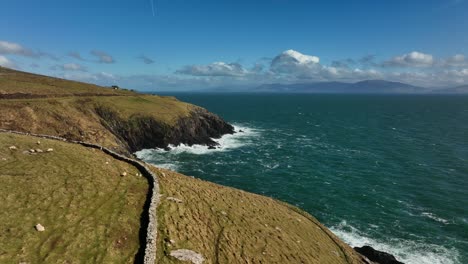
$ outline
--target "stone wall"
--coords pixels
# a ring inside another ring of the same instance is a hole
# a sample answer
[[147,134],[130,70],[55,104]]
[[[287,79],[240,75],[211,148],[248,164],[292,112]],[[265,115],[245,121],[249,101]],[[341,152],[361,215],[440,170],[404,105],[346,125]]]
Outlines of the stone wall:
[[150,190],[148,194],[150,199],[150,203],[147,214],[148,217],[148,221],[146,229],[146,239],[144,255],[144,264],[154,264],[156,259],[157,227],[157,217],[156,210],[159,203],[159,185],[157,176],[149,169],[146,164],[140,161],[126,157],[102,146],[86,142],[67,140],[67,139],[55,136],[30,133],[0,129],[0,132],[23,135],[32,136],[40,138],[56,140],[78,144],[90,148],[98,149],[111,156],[116,159],[129,163],[138,169],[148,180],[150,184]]

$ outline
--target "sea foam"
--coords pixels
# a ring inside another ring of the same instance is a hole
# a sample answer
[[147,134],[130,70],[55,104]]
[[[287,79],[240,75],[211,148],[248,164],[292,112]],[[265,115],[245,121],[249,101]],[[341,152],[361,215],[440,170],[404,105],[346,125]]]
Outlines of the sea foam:
[[[260,131],[259,129],[250,128],[242,125],[234,125],[234,129],[236,133],[232,134],[227,134],[218,139],[212,139],[219,144],[215,149],[208,149],[208,147],[204,145],[196,145],[188,146],[190,145],[181,144],[177,146],[169,145],[170,148],[169,153],[172,154],[177,154],[186,153],[198,155],[210,154],[210,153],[227,151],[238,148],[248,145],[252,143],[249,139],[250,139],[259,135]],[[137,157],[141,159],[145,159],[151,152],[162,153],[167,153],[168,151],[161,149],[153,149],[151,150],[144,150],[136,152]]]
[[370,246],[377,250],[386,252],[395,256],[398,260],[407,264],[461,264],[458,250],[451,248],[446,248],[442,246],[407,240],[399,239],[389,239],[385,241],[371,238],[362,232],[350,225],[346,221],[342,221],[341,223],[330,228],[331,231],[348,244],[353,247],[360,247],[366,245]]

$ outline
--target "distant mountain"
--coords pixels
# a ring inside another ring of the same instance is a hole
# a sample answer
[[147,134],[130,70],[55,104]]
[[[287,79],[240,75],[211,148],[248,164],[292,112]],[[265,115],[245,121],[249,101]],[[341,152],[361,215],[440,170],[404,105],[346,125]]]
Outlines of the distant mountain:
[[254,91],[257,92],[273,92],[282,93],[286,92],[295,93],[350,93],[373,94],[398,94],[425,93],[429,91],[425,88],[397,82],[393,82],[381,80],[368,80],[354,83],[334,82],[307,83],[297,84],[266,84],[256,87]]
[[434,93],[445,94],[468,94],[468,85],[463,85],[461,86],[456,87],[441,89],[431,91]]

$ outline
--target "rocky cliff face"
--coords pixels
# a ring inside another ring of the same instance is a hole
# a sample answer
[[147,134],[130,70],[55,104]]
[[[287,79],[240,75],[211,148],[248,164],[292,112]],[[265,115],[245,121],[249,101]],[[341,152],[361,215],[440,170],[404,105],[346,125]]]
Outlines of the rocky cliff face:
[[131,117],[127,119],[122,119],[117,113],[106,107],[97,107],[95,112],[100,116],[103,125],[115,135],[125,144],[127,149],[132,152],[147,148],[165,148],[170,144],[174,145],[185,144],[189,145],[200,144],[210,146],[214,146],[218,144],[211,138],[218,138],[226,134],[234,134],[234,128],[223,120],[218,116],[202,108],[194,107],[187,117],[182,117],[176,121],[175,125],[171,125],[157,121],[156,119],[149,116],[139,115]]

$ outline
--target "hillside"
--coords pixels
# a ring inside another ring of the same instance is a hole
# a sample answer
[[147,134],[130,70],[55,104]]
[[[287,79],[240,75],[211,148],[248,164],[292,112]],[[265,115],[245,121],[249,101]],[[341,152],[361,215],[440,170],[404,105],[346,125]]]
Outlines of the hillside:
[[[135,168],[123,162],[114,159],[100,151],[93,151],[78,145],[43,139],[37,145],[38,138],[0,133],[0,212],[0,246],[0,263],[103,263],[132,263],[140,247],[140,219],[148,190],[147,179],[135,176],[138,172]],[[45,227],[45,232],[38,232],[34,228],[37,223]],[[43,153],[30,153],[30,149],[43,149]],[[128,172],[127,178],[119,176],[124,172]],[[10,150],[10,146],[15,146],[18,150]],[[47,152],[50,147],[53,151]]]
[[162,192],[161,204],[159,208],[159,258],[158,263],[177,263],[170,256],[170,251],[181,248],[187,248],[198,252],[203,255],[207,263],[362,263],[361,257],[352,249],[341,241],[314,218],[299,209],[276,200],[192,178],[162,169],[153,169],[159,173]]
[[[18,135],[0,132],[0,212],[0,229],[6,231],[0,233],[0,262],[13,263],[142,263],[146,230],[151,179],[142,177],[140,171],[130,163],[117,160],[99,149],[86,147],[72,142],[44,139],[29,135]],[[156,211],[158,223],[156,263],[190,263],[182,260],[180,250],[188,250],[205,260],[200,263],[366,263],[360,255],[341,241],[315,219],[299,209],[273,199],[210,183],[151,166],[161,191],[155,195],[161,199]],[[96,90],[107,88],[90,86],[69,88],[67,81],[41,76],[40,90],[31,82],[21,88],[22,94],[34,94],[28,97],[0,99],[0,128],[60,136],[100,144],[130,157],[133,150],[179,142],[211,144],[211,138],[232,132],[232,127],[217,116],[201,108],[178,101],[174,98],[138,94],[96,95]],[[63,90],[55,96],[50,83],[63,82]],[[4,94],[17,94],[16,90],[0,86]],[[26,73],[17,73],[26,77],[37,78]],[[38,224],[44,227],[45,231],[39,231]],[[80,85],[72,81],[69,85]]]
[[10,70],[5,68],[0,68],[0,110],[2,114],[0,118],[0,128],[42,134],[55,135],[71,139],[97,143],[123,153],[129,153],[144,148],[165,147],[169,144],[198,144],[215,145],[211,138],[216,138],[227,133],[233,133],[233,128],[217,116],[199,107],[179,101],[173,97],[167,97],[152,95],[145,95],[127,91],[115,90],[103,87]]
[[[139,171],[131,165],[116,160],[100,151],[69,143],[32,137],[0,133],[0,197],[2,201],[0,209],[4,213],[0,215],[0,226],[4,231],[0,237],[0,262],[55,263],[79,262],[94,263],[132,263],[140,258],[138,254],[142,247],[140,219],[144,212],[144,205],[149,186],[146,179],[140,176]],[[362,263],[360,256],[337,238],[314,218],[296,208],[272,199],[195,179],[172,172],[153,168],[159,179],[162,191],[160,205],[157,210],[159,226],[157,263],[184,263],[169,255],[175,249],[189,249],[202,255],[207,263]],[[52,148],[52,152],[30,152],[30,148],[46,150]],[[45,231],[39,232],[34,229],[37,223],[45,227]]]

